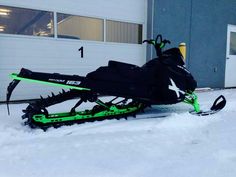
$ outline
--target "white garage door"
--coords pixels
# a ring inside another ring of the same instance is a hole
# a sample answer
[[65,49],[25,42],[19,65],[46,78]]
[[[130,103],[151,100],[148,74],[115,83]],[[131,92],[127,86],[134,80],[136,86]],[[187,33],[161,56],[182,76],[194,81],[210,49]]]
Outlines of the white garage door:
[[225,77],[225,87],[236,87],[236,75],[234,73],[236,65],[236,25],[228,25],[227,39],[227,43],[226,60]]
[[[94,70],[100,66],[107,65],[108,60],[116,60],[141,65],[145,63],[146,59],[146,53],[145,46],[141,44],[146,35],[146,16],[147,4],[146,0],[111,0],[107,1],[103,0],[69,0],[65,1],[63,0],[37,1],[33,2],[29,0],[22,1],[12,0],[2,0],[0,3],[0,91],[0,101],[4,101],[7,87],[8,84],[11,80],[8,75],[13,72],[17,72],[23,67],[35,71],[83,75]],[[44,96],[53,91],[58,91],[58,87],[57,89],[48,86],[25,83],[21,83],[16,89],[12,96],[13,100],[38,98],[40,94]]]

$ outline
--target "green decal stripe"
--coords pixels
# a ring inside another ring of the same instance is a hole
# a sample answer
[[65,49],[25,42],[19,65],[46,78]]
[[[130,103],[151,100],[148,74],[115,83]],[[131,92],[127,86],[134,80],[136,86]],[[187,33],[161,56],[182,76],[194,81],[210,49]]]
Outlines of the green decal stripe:
[[16,80],[22,80],[36,83],[45,84],[53,86],[57,86],[70,89],[83,90],[89,91],[92,89],[86,88],[85,88],[74,86],[57,83],[55,83],[44,81],[37,80],[21,77],[17,75],[19,74],[13,73],[9,75],[11,76],[9,77],[11,77]]

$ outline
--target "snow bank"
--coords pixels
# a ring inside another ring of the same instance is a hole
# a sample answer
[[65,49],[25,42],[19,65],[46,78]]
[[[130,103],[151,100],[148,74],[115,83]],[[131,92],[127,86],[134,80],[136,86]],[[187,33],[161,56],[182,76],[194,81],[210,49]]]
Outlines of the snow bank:
[[[214,98],[223,93],[227,100],[227,104],[224,110],[215,115],[204,117],[197,117],[192,115],[187,112],[191,107],[181,104],[159,108],[155,106],[151,109],[147,109],[146,113],[138,115],[137,118],[133,118],[117,120],[109,120],[98,122],[62,127],[57,129],[51,128],[46,132],[38,129],[32,130],[23,125],[23,120],[21,120],[21,112],[27,105],[23,104],[15,105],[11,105],[11,116],[8,116],[5,105],[0,105],[0,116],[1,120],[0,129],[0,177],[50,177],[54,176],[59,177],[76,177],[80,176],[87,177],[151,177],[155,176],[166,177],[232,177],[236,176],[236,143],[235,139],[236,133],[236,112],[235,108],[236,102],[236,90],[232,89],[199,93],[199,99],[202,104],[203,109],[207,108],[211,105]],[[155,118],[158,112],[170,114],[167,117]],[[56,108],[64,109],[65,105],[62,105]],[[66,105],[73,104],[67,101]]]

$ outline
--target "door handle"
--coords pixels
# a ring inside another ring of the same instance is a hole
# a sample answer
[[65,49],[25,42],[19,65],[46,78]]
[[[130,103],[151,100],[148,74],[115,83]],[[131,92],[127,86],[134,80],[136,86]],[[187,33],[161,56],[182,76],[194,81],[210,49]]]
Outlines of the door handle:
[[227,60],[231,58],[227,57],[226,60],[227,58]]

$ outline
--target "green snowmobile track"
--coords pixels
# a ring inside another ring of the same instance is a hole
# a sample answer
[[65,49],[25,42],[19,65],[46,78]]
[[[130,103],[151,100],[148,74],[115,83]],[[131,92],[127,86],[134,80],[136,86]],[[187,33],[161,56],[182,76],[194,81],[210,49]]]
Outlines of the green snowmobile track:
[[[146,107],[141,103],[134,103],[126,105],[108,105],[98,100],[94,102],[98,103],[97,104],[93,109],[89,110],[75,112],[71,113],[72,112],[52,113],[38,113],[30,114],[30,117],[28,117],[28,122],[26,122],[27,124],[33,128],[35,127],[39,127],[45,129],[52,126],[57,126],[68,125],[76,123],[81,123],[86,122],[103,120],[108,119],[116,119],[125,118],[129,116],[135,116],[135,114],[141,110],[142,110]],[[10,77],[15,80],[24,81],[42,84],[61,87],[67,89],[69,89],[81,91],[92,91],[90,90],[92,89],[75,86],[58,83],[54,83],[52,82],[33,79],[28,78],[19,76],[19,74],[15,73],[11,73]],[[96,107],[100,107],[97,110]]]
[[94,113],[93,114],[93,110],[82,111],[74,113],[74,115],[68,112],[62,113],[58,113],[50,114],[47,116],[44,114],[37,114],[32,117],[35,123],[41,123],[45,125],[49,124],[58,123],[82,121],[96,120],[103,119],[107,117],[116,117],[122,115],[122,116],[126,115],[130,115],[138,111],[142,108],[142,104],[138,104],[137,106],[132,106],[125,108],[119,108],[119,106],[112,105],[108,110],[98,111],[100,112]]

